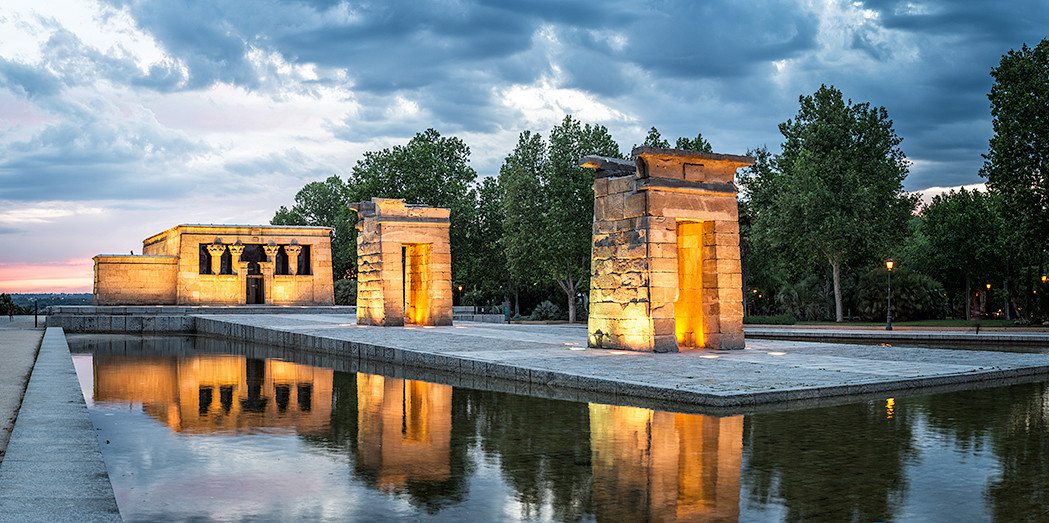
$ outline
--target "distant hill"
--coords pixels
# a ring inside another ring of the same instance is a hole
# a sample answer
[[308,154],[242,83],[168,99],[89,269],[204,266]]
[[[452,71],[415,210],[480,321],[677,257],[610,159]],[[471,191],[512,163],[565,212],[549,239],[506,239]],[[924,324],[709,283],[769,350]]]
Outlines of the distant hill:
[[48,293],[46,294],[11,294],[12,302],[16,305],[32,310],[35,297],[38,307],[41,311],[47,307],[54,305],[92,305],[92,294],[88,293]]

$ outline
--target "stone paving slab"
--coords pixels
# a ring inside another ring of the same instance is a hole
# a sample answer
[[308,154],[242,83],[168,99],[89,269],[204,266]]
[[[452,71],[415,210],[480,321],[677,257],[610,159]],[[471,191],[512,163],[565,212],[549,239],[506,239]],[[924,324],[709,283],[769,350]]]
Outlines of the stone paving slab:
[[732,351],[699,350],[673,354],[659,354],[585,348],[586,328],[582,325],[530,325],[465,323],[444,327],[376,327],[356,325],[354,317],[347,315],[212,315],[196,318],[197,332],[348,358],[393,363],[477,378],[519,381],[535,387],[571,388],[604,394],[719,407],[743,407],[776,402],[852,396],[877,392],[915,390],[1027,376],[1049,376],[1049,354],[894,346],[764,340],[748,340],[747,349]]
[[0,465],[0,521],[120,521],[119,511],[62,329],[46,328],[4,460]]

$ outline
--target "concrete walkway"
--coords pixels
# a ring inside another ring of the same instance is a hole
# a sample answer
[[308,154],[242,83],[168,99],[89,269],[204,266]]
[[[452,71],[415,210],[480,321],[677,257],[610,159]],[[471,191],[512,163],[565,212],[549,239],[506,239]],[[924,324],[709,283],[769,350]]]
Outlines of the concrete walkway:
[[2,462],[19,407],[44,333],[43,329],[34,329],[32,317],[17,316],[12,322],[6,317],[0,317],[0,391],[0,464]]
[[63,332],[60,328],[48,328],[43,338],[4,459],[0,466],[0,522],[51,521],[120,521],[119,511],[67,345]]
[[1049,354],[971,350],[955,350],[881,345],[748,340],[747,349],[734,351],[691,351],[673,354],[657,354],[585,348],[586,330],[584,325],[521,325],[461,323],[448,327],[381,327],[357,326],[352,315],[272,315],[211,316],[195,318],[198,332],[336,356],[440,370],[459,376],[459,385],[472,388],[485,379],[515,380],[527,384],[520,392],[548,396],[544,389],[564,389],[603,393],[633,403],[633,397],[673,403],[744,409],[756,405],[790,401],[848,397],[897,391],[929,391],[942,386],[966,386],[991,380],[1049,375]]

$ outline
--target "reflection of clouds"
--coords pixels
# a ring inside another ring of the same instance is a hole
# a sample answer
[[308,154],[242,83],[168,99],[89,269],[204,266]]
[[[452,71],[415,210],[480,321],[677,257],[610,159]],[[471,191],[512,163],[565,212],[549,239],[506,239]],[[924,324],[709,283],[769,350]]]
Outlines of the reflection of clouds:
[[[103,437],[112,441],[104,448],[106,463],[125,519],[150,519],[152,514],[177,514],[179,518],[239,519],[255,517],[282,519],[307,519],[320,516],[325,512],[351,516],[361,502],[359,489],[353,489],[349,476],[346,456],[317,451],[292,434],[259,434],[237,438],[217,437],[180,436],[144,419],[143,413],[125,411],[106,417],[107,409],[97,409],[92,417],[103,422]],[[117,421],[124,421],[118,431],[115,426]]]

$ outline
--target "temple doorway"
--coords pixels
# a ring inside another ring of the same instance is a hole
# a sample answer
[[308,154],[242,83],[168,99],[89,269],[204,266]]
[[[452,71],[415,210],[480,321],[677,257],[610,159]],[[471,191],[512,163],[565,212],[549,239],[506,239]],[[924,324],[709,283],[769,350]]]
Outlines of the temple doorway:
[[703,275],[704,255],[704,235],[713,231],[713,221],[678,221],[677,226],[678,297],[674,304],[674,310],[677,340],[680,349],[691,349],[704,346],[704,281]]
[[430,272],[431,244],[417,243],[402,244],[402,261],[404,288],[404,302],[405,324],[422,325],[429,325],[430,294],[432,281]]

